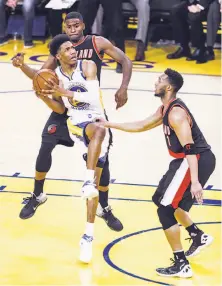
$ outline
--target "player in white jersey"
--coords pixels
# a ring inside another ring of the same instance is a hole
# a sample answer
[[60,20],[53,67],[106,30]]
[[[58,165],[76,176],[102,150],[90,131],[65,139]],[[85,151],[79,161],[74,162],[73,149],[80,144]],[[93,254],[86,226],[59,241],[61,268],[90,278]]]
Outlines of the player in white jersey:
[[[104,163],[109,150],[109,133],[94,120],[99,117],[104,117],[104,111],[101,99],[101,94],[97,77],[97,69],[94,62],[85,60],[81,61],[77,61],[76,52],[67,35],[62,34],[55,37],[50,44],[50,50],[60,63],[62,65],[55,70],[60,80],[59,86],[52,81],[49,81],[50,90],[42,90],[40,96],[44,98],[44,102],[54,111],[62,114],[68,107],[68,127],[73,140],[83,141],[87,149],[87,168],[85,176],[85,180],[82,189],[82,194],[83,198],[87,199],[87,223],[85,232],[80,242],[80,260],[84,262],[89,263],[92,257],[92,247],[94,224],[98,202],[98,186]],[[47,96],[52,95],[52,98]]]

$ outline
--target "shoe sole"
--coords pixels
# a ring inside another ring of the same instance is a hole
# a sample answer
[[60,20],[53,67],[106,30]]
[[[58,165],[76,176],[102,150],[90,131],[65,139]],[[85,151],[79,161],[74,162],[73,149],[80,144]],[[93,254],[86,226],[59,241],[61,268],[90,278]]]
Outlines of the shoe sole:
[[46,201],[41,202],[36,208],[34,212],[30,215],[26,217],[23,217],[19,216],[20,218],[24,220],[27,219],[31,218],[33,215],[34,217],[34,215],[36,211],[39,206],[44,204],[47,200],[47,196],[45,200]]
[[191,278],[193,275],[193,273],[191,269],[189,269],[189,271],[185,273],[182,272],[185,270],[183,270],[180,272],[176,274],[170,274],[172,275],[168,274],[170,275],[158,273],[156,270],[156,272],[159,276],[166,277],[172,277],[187,278]]
[[197,248],[191,255],[187,255],[185,254],[186,257],[192,257],[196,256],[205,248],[212,244],[212,243],[214,239],[211,235],[210,237],[208,237],[209,239],[205,244]]

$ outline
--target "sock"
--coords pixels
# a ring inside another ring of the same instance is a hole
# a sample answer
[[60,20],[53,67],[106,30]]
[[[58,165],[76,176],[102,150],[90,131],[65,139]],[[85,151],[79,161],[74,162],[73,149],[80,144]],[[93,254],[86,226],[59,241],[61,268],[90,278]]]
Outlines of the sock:
[[85,181],[94,181],[95,177],[94,178],[95,172],[96,171],[89,169],[87,169],[85,173]]
[[34,189],[34,193],[37,198],[42,192],[43,194],[43,188],[45,180],[46,179],[40,180],[36,180],[35,178]]
[[102,208],[104,208],[108,206],[108,194],[109,190],[105,192],[101,191],[99,191],[99,202]]
[[89,236],[93,236],[94,230],[94,223],[91,223],[87,222],[86,225],[85,234]]
[[196,236],[200,233],[203,233],[194,223],[193,224],[186,228],[186,229],[188,232],[191,238],[195,237]]
[[181,250],[173,252],[175,261],[180,260],[186,260],[186,258],[183,250]]

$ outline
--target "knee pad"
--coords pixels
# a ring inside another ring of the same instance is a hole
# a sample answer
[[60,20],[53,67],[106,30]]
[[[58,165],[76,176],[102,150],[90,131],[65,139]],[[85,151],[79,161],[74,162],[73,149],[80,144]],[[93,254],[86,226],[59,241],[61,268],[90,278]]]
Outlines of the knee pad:
[[48,172],[51,166],[52,160],[51,154],[56,145],[54,143],[50,142],[42,142],[36,162],[36,171],[39,172]]
[[157,211],[159,218],[160,223],[161,223],[164,230],[165,230],[176,224],[177,224],[177,220],[176,220],[174,215],[175,209],[171,206],[164,206],[160,205]]

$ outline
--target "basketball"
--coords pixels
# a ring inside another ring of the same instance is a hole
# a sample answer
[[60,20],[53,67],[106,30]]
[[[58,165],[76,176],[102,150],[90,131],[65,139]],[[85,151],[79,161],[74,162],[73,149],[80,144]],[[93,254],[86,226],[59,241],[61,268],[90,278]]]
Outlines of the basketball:
[[50,90],[50,87],[47,86],[46,83],[50,83],[49,80],[49,79],[53,80],[56,84],[59,84],[59,80],[55,72],[51,70],[47,69],[43,69],[39,71],[38,71],[35,75],[33,79],[33,86],[35,91],[41,91],[42,89],[49,90]]

